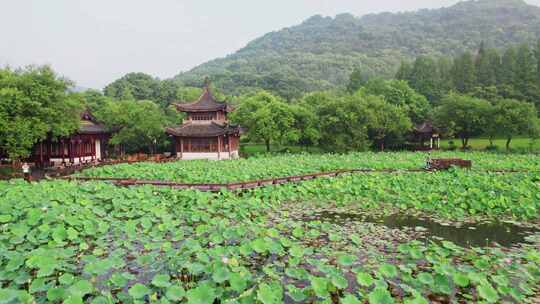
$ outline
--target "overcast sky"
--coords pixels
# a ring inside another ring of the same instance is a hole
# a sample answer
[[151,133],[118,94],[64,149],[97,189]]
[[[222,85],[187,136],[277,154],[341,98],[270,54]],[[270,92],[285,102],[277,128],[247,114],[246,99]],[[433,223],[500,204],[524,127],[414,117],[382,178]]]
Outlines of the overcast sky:
[[[357,16],[386,11],[396,12],[447,6],[460,2],[455,0],[293,0],[77,0],[0,0],[2,4],[0,12],[0,66],[8,65],[14,67],[36,64],[49,64],[61,74],[73,80],[81,87],[99,88],[129,72],[143,72],[162,78],[169,78],[181,71],[186,71],[206,61],[232,53],[245,45],[251,40],[271,31],[298,24],[312,15],[319,14],[333,16],[340,13],[348,12]],[[532,4],[540,5],[540,0],[527,0]]]

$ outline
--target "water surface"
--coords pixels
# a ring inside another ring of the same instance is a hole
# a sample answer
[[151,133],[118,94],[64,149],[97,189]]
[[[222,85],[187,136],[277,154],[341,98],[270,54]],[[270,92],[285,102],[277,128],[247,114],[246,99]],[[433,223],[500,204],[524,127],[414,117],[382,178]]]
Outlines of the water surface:
[[398,229],[406,227],[415,229],[418,231],[425,231],[427,238],[434,239],[443,239],[464,247],[477,247],[492,246],[496,243],[503,246],[508,247],[522,243],[526,243],[525,237],[538,231],[532,228],[526,228],[508,223],[499,222],[475,224],[465,224],[461,226],[451,225],[444,225],[431,220],[404,215],[393,215],[382,217],[371,217],[361,214],[341,213],[325,211],[314,214],[310,219],[316,219],[337,224],[345,224],[349,222],[359,222],[378,223],[392,229]]

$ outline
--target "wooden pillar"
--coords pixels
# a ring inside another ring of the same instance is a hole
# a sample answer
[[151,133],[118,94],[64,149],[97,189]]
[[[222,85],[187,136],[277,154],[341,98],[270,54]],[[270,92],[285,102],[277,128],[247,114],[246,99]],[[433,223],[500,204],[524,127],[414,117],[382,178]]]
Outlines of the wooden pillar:
[[222,159],[221,158],[221,136],[218,136],[217,139],[218,156],[218,160]]
[[61,152],[62,164],[65,164],[65,144],[63,139],[61,139]]
[[78,143],[78,147],[77,152],[78,150],[79,166],[82,162],[82,157],[81,157],[83,153],[82,146],[82,141],[80,138],[77,143]]
[[184,146],[183,139],[184,138],[180,138],[180,158],[183,159]]
[[43,154],[43,141],[39,143],[41,144],[39,146],[40,152],[40,159],[39,157],[40,162],[40,166],[43,166],[44,161]]
[[73,140],[71,142],[71,156],[70,161],[73,165],[75,162],[76,155],[77,153],[76,146],[76,142],[77,141]]
[[433,149],[433,143],[434,145],[433,137],[431,137],[430,142],[430,149]]
[[191,139],[190,138],[186,139],[188,140],[188,147],[187,152],[192,152],[191,141]]
[[96,145],[95,139],[92,135],[91,142],[91,158],[93,163],[96,159],[96,149],[95,145]]
[[231,138],[228,134],[227,137],[227,147],[229,158],[230,159],[232,159],[231,150],[232,150],[231,147],[232,147]]
[[[52,154],[52,148],[53,142],[51,141],[49,141],[47,147],[47,166],[50,166]],[[56,144],[58,147],[58,142]]]
[[74,156],[73,145],[73,141],[71,138],[68,145],[68,156],[70,164],[73,164],[74,162],[74,158],[73,160]]

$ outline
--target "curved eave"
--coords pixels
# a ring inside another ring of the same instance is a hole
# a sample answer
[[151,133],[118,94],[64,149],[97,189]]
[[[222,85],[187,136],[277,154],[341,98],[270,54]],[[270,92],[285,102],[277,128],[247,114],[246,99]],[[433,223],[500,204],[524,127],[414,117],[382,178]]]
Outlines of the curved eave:
[[192,132],[182,132],[181,129],[166,128],[165,132],[170,136],[178,137],[191,138],[200,138],[213,137],[222,136],[226,135],[239,136],[243,133],[243,129],[239,127],[235,127],[234,129],[229,129],[229,128],[218,131],[208,132],[202,132],[198,133]]
[[228,112],[225,105],[221,105],[216,107],[200,108],[194,107],[193,105],[187,104],[176,104],[176,107],[179,111],[184,112],[190,113],[209,112],[220,111],[224,111]]
[[75,134],[86,135],[109,135],[112,133],[110,132],[105,131],[101,132],[85,131],[84,131],[79,131]]

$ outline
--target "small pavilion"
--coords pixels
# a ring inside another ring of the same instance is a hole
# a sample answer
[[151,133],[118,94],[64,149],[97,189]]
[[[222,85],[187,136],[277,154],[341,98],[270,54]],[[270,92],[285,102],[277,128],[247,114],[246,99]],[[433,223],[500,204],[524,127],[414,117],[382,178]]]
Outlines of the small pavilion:
[[68,137],[60,138],[49,138],[35,145],[33,151],[30,161],[35,163],[39,167],[46,167],[63,165],[67,166],[101,161],[106,156],[107,146],[111,133],[101,124],[96,119],[88,110],[81,113],[80,127],[77,132]]
[[[413,132],[414,141],[417,143],[416,150],[420,150],[423,151],[427,150],[440,149],[440,136],[438,130],[436,130],[431,122],[425,122],[415,126]],[[426,145],[427,142],[430,145]]]
[[228,114],[233,111],[233,107],[226,102],[216,100],[209,87],[209,82],[205,80],[205,85],[202,94],[198,100],[188,103],[177,103],[175,105],[179,111],[186,113],[186,117],[180,126],[166,129],[167,134],[173,139],[176,154],[178,158],[187,160],[192,159],[209,159],[218,160],[239,158],[239,140],[243,130],[240,126],[229,123],[228,118]]

